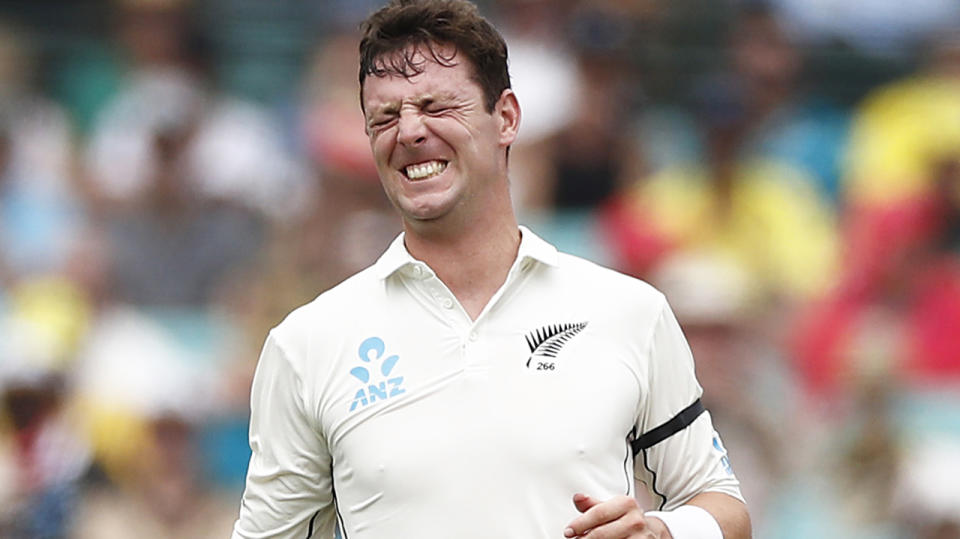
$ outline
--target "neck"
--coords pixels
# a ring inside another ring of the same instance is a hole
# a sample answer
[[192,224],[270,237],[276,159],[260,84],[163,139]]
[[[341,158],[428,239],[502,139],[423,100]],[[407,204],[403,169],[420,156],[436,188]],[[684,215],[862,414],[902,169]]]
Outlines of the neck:
[[520,235],[516,219],[511,208],[504,212],[492,211],[464,226],[453,226],[449,223],[405,223],[405,244],[412,256],[427,263],[456,297],[472,320],[476,319],[492,297],[505,281],[509,270],[516,258],[520,241]]

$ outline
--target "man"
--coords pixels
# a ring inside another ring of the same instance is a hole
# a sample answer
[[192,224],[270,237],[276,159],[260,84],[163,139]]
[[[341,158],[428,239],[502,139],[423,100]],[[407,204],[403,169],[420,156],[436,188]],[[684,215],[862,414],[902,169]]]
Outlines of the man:
[[[507,538],[749,537],[749,518],[721,444],[701,406],[689,350],[663,296],[644,283],[559,252],[516,222],[508,193],[507,150],[516,138],[521,114],[506,70],[506,46],[497,32],[464,0],[399,0],[367,19],[361,44],[361,100],[372,150],[384,189],[402,217],[404,232],[376,263],[294,312],[268,335],[253,385],[250,441],[253,453],[235,538],[331,537],[336,520],[345,538]],[[633,472],[649,486],[661,511],[645,514],[635,500]]]

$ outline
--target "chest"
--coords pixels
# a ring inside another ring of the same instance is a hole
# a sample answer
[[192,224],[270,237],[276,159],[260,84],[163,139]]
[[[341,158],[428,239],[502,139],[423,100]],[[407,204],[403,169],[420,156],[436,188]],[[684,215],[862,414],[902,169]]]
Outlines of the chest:
[[461,480],[477,486],[487,482],[539,477],[584,465],[623,468],[625,438],[634,423],[642,392],[636,352],[622,336],[614,336],[602,321],[556,313],[531,322],[487,323],[456,328],[440,319],[425,319],[414,327],[386,326],[360,328],[345,338],[336,362],[334,390],[317,406],[334,461],[334,474],[350,484],[352,492],[381,492],[401,497],[452,492]]

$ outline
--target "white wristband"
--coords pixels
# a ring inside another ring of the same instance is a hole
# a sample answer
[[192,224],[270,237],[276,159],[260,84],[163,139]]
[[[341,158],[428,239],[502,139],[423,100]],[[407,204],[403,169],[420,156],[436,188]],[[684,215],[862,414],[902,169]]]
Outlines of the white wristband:
[[720,526],[711,514],[703,508],[691,505],[683,505],[672,511],[650,511],[645,513],[644,517],[654,517],[663,521],[674,539],[724,539]]

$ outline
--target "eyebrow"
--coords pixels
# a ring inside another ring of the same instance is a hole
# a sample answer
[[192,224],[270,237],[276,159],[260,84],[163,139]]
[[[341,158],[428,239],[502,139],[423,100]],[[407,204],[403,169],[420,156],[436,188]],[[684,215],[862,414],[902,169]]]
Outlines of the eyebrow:
[[[427,94],[408,100],[419,108],[439,101],[444,102],[454,100],[454,94],[447,92],[435,93]],[[401,106],[398,101],[393,101],[374,108],[371,113],[371,117],[379,115],[389,115],[396,114],[399,110]]]

